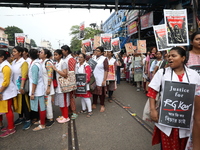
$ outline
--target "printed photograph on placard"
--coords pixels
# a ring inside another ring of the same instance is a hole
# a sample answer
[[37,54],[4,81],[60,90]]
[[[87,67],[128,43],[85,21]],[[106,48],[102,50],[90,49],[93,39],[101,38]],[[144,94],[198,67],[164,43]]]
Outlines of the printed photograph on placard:
[[135,53],[134,52],[137,48],[135,45],[134,47],[131,41],[130,43],[126,43],[125,45],[126,53],[127,55],[131,54]]
[[155,38],[158,50],[158,51],[162,51],[167,50],[171,48],[170,46],[167,46],[167,41],[166,32],[166,28],[165,24],[161,24],[163,25],[159,25],[153,26]]
[[88,53],[92,52],[92,41],[89,39],[85,40],[83,40],[82,43],[82,52]]
[[179,10],[164,10],[164,16],[166,28],[167,36],[167,45],[169,46],[173,46],[177,45],[178,46],[189,45],[188,28],[187,14],[186,9],[183,9]]
[[146,40],[137,40],[137,53],[146,53]]
[[111,44],[112,34],[106,33],[105,34],[101,34],[101,45],[104,49],[104,51],[111,51]]
[[94,42],[93,49],[95,49],[100,46],[100,36],[94,36]]
[[120,45],[120,41],[118,36],[117,38],[111,39],[111,41],[112,49],[111,49],[114,53],[122,51],[121,50]]
[[26,37],[24,33],[15,33],[15,46],[19,46],[24,47]]

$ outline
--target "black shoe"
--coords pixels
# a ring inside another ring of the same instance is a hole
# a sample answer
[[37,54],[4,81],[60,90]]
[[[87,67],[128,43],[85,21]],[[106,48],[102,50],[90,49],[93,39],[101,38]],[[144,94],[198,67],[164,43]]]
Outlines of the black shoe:
[[47,121],[46,127],[49,128],[56,122],[53,121],[49,121],[48,123]]

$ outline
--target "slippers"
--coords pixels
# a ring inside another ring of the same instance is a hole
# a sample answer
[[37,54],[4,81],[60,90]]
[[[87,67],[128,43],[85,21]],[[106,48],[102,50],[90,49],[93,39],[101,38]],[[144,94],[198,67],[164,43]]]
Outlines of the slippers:
[[39,126],[34,128],[33,131],[39,131],[45,129],[45,127],[42,127],[40,124]]
[[78,116],[78,114],[74,113],[73,114],[71,117],[71,119],[76,119]]
[[87,114],[87,118],[90,118],[93,114],[94,113],[90,112]]
[[34,121],[34,125],[39,125],[40,124],[40,120],[35,122]]

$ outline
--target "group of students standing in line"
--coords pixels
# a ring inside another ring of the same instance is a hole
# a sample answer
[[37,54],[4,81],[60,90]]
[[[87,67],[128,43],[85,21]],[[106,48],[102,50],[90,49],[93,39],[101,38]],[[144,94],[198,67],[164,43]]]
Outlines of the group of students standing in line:
[[[0,129],[2,133],[0,137],[6,137],[16,132],[15,126],[23,123],[23,130],[29,129],[32,124],[39,125],[32,130],[37,131],[50,127],[54,124],[54,117],[53,113],[52,102],[57,106],[59,106],[61,111],[61,116],[56,119],[58,123],[65,123],[72,119],[76,119],[80,113],[87,113],[88,118],[92,116],[92,109],[96,108],[98,97],[100,98],[100,106],[101,104],[100,112],[105,112],[105,101],[106,95],[109,95],[109,102],[112,102],[112,98],[113,92],[116,88],[115,81],[111,81],[107,85],[107,77],[109,70],[109,65],[116,65],[115,59],[112,56],[113,52],[109,52],[108,58],[103,56],[104,52],[104,47],[97,47],[91,59],[95,60],[97,64],[93,71],[87,62],[85,53],[81,53],[75,58],[70,54],[72,53],[69,46],[65,45],[54,51],[54,56],[48,49],[42,49],[39,51],[35,49],[28,50],[19,46],[14,47],[12,51],[12,58],[10,57],[10,53],[6,51],[0,51],[0,125]],[[87,94],[77,94],[73,91],[65,93],[62,92],[59,82],[59,77],[68,77],[68,71],[73,71],[77,74],[82,73],[86,73],[87,90]],[[92,72],[95,76],[96,86],[93,92],[91,94],[89,84]],[[80,97],[82,106],[82,110],[78,112],[76,110],[75,97]],[[3,127],[3,116],[5,113],[7,120],[7,126]],[[18,113],[19,115],[18,119],[14,121],[14,116],[13,111]],[[91,103],[91,97],[93,97],[93,103]]]

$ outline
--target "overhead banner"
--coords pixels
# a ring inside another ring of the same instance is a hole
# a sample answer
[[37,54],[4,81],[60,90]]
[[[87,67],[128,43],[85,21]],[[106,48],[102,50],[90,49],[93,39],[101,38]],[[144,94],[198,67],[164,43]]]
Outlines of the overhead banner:
[[120,44],[120,40],[118,36],[117,38],[113,39],[111,39],[111,41],[112,49],[111,49],[114,53],[119,52],[121,51]]
[[76,74],[76,83],[77,85],[76,94],[86,94],[87,93],[87,89],[86,84],[87,86],[86,81],[86,74]]
[[188,27],[187,14],[186,9],[181,9],[183,10],[164,10],[164,17],[166,26],[167,36],[167,45],[170,46],[180,46],[189,45]]
[[100,46],[100,36],[94,36],[94,42],[93,49],[95,49]]
[[137,46],[133,46],[132,42],[128,43],[125,44],[126,53],[127,55],[131,54],[135,53],[134,52],[137,48]]
[[165,24],[161,24],[163,25],[159,25],[153,26],[154,32],[156,43],[158,50],[159,51],[169,50],[171,47],[169,46],[167,46],[167,42],[166,33],[167,35],[166,31],[166,27]]
[[92,41],[89,39],[85,40],[83,40],[82,43],[82,52],[85,53],[83,52],[88,53],[92,52]]
[[141,30],[143,30],[149,28],[153,26],[153,11],[140,17]]
[[104,49],[104,51],[111,51],[111,44],[112,34],[106,33],[105,34],[101,34],[101,45]]
[[165,81],[163,97],[162,96],[161,103],[160,112],[159,121],[158,123],[163,125],[172,127],[181,128],[185,128],[190,129],[191,116],[192,114],[193,108],[193,104],[195,93],[195,89],[196,85],[195,84],[179,82]]
[[139,10],[132,10],[128,13],[127,17],[127,21],[133,20],[132,21],[137,19],[138,18]]
[[138,29],[137,31],[137,22],[135,21],[133,22],[129,25],[128,26],[128,30],[127,28],[128,32],[128,36],[130,36],[136,33],[137,33]]
[[85,32],[84,34],[85,25],[83,21],[80,25],[79,30],[79,38],[80,40],[84,39],[84,36]]
[[19,46],[24,47],[25,43],[25,39],[26,37],[24,33],[15,33],[15,46]]
[[146,40],[137,40],[137,53],[146,53],[147,48],[146,47]]

